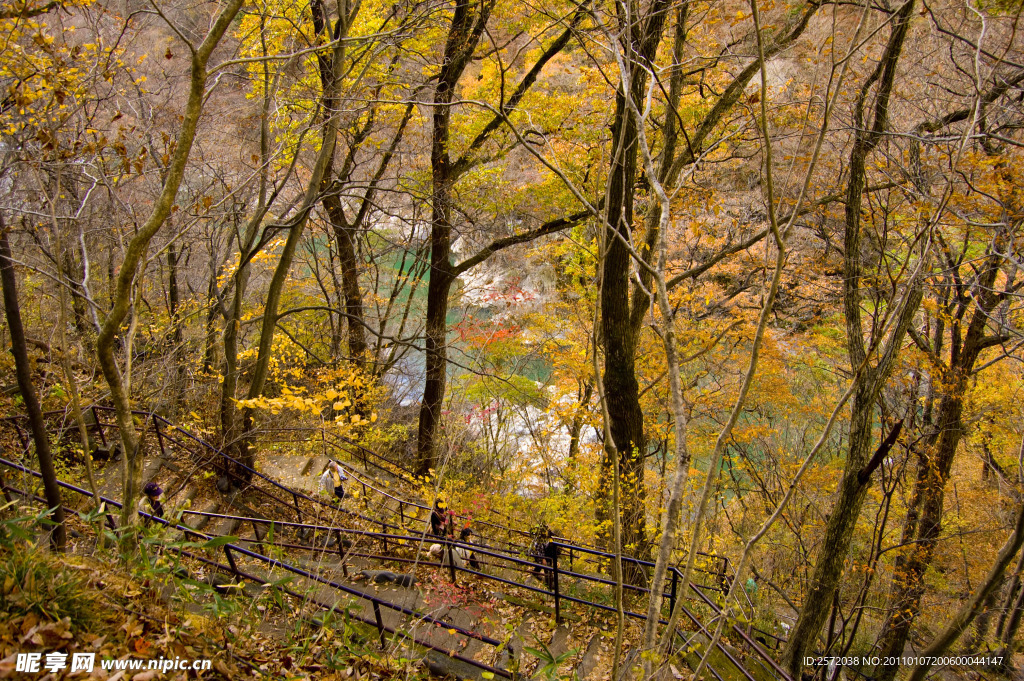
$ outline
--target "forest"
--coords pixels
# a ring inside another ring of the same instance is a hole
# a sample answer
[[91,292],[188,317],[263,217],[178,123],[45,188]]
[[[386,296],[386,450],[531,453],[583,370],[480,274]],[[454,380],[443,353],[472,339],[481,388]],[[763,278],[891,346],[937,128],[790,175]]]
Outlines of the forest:
[[553,679],[772,681],[995,681],[1020,677],[1024,586],[1024,1],[996,0],[0,0],[0,491],[0,678]]

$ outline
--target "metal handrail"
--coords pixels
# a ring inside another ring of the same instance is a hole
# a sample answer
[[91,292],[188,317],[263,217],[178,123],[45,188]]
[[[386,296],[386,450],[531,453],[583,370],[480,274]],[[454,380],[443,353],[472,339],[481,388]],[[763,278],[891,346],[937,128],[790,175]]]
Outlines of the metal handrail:
[[[267,557],[230,542],[222,545],[230,565],[226,566],[212,561],[218,568],[261,584],[266,584],[265,580],[240,571],[234,561],[232,551],[244,556],[293,573],[372,603],[375,609],[383,607],[462,635],[495,647],[501,646],[503,642],[430,615],[338,583],[274,558]],[[511,672],[468,658],[463,657],[404,633],[417,644],[445,654],[481,669],[508,678],[514,678]],[[208,541],[216,537],[194,529],[138,510],[139,516]],[[0,464],[36,477],[41,478],[41,473],[0,457]],[[93,497],[90,492],[72,484],[57,480],[57,485],[87,498]],[[394,634],[399,632],[383,624],[379,617],[372,621],[353,615],[358,620]],[[45,499],[2,482],[2,488],[45,503]],[[121,502],[100,496],[102,502],[116,508],[122,508]],[[301,598],[309,597],[293,592],[289,594]],[[328,607],[313,598],[309,598],[322,607]],[[172,550],[181,550],[171,546],[167,546]],[[329,606],[333,611],[337,606]]]
[[[312,427],[276,427],[261,430],[260,433],[285,432],[317,432],[344,441],[348,444],[395,466],[401,468],[399,464],[392,462],[381,455],[340,435]],[[361,479],[351,466],[343,464],[342,465],[360,485],[396,502],[400,505],[410,506],[431,512],[431,507],[418,502],[400,498]],[[531,534],[515,528],[461,514],[452,514],[456,517],[471,520],[478,525],[490,526],[509,533],[531,538]],[[705,570],[698,568],[700,572],[713,575],[721,574],[729,565],[728,557],[698,551],[698,555],[722,561],[722,569],[718,571]],[[596,546],[576,539],[557,537],[580,548],[597,550]],[[526,550],[528,546],[502,541],[508,546]],[[333,442],[323,441],[341,451],[346,451],[343,447]],[[491,509],[487,509],[490,514],[502,515]],[[280,440],[276,442],[292,442],[289,440]],[[419,518],[420,521],[426,523],[427,519]]]
[[[209,450],[251,471],[256,475],[270,482],[277,487],[293,495],[297,498],[301,497],[332,509],[342,511],[373,522],[378,522],[386,529],[388,524],[384,521],[376,521],[359,515],[287,487],[252,469],[179,427],[172,424],[166,419],[150,412],[138,411],[134,413],[151,417],[155,424],[160,421],[205,447]],[[264,519],[186,510],[182,513],[234,519],[246,522],[283,526],[297,526],[313,530],[324,529],[333,532],[343,531],[348,533],[383,539],[422,541],[422,536],[418,538],[407,535],[373,532],[321,526]],[[785,671],[744,631],[732,623],[731,627],[739,636],[785,680],[790,679]],[[505,554],[493,553],[480,545],[464,543],[441,539],[446,546],[464,546],[476,552],[516,564],[532,566],[536,564]],[[614,558],[615,554],[608,553],[585,545],[554,542],[560,548],[597,556],[607,559]],[[452,568],[453,579],[455,569],[537,592],[549,593],[535,587],[464,568],[458,568],[453,565],[453,561],[448,561]],[[557,577],[559,573],[595,583],[606,585],[613,582],[598,577],[564,570],[559,571],[556,565],[554,571],[557,585]],[[608,609],[609,606],[559,594],[556,589],[555,597],[556,615],[557,619],[558,601],[563,599],[602,609]],[[693,591],[711,608],[721,616],[722,610],[691,582],[687,587]],[[718,642],[718,646],[726,656],[750,681],[754,681],[745,668]],[[624,561],[640,566],[653,567],[653,562],[622,555]],[[682,612],[707,635],[707,631],[695,616],[684,607]],[[401,503],[408,503],[424,509],[428,507],[402,500],[374,487],[374,490]],[[674,582],[682,577],[682,573],[673,565],[670,569]],[[633,585],[623,585],[627,588],[642,593],[649,593],[649,589]],[[674,603],[676,595],[674,591],[664,594]],[[272,498],[287,506],[273,495],[253,486],[256,490],[266,493]],[[93,407],[93,409],[113,411],[106,407]],[[631,613],[630,616],[647,618],[637,613]],[[49,412],[48,415],[62,414],[65,412]],[[20,417],[8,417],[2,420],[12,420]],[[103,426],[96,417],[97,426]],[[391,525],[399,530],[403,528]],[[158,427],[156,434],[160,435]],[[544,567],[549,571],[553,569]]]
[[[318,432],[325,436],[329,436],[334,440],[338,440],[350,447],[360,450],[363,454],[362,460],[366,466],[368,460],[367,453],[410,476],[416,476],[412,471],[374,451],[344,436],[334,433],[330,433],[321,428],[307,427],[276,427],[261,430],[262,433],[283,432]],[[524,531],[482,519],[460,514],[453,514],[458,518],[471,520],[475,523],[490,526],[529,538],[530,534]],[[398,501],[402,501],[406,504],[426,510],[431,510],[430,506],[408,500],[401,500],[389,493],[382,490],[376,490]],[[488,508],[487,513],[510,520],[508,516]],[[344,447],[334,442],[327,443],[325,439],[325,444],[329,444],[336,449],[346,451]],[[392,475],[395,473],[374,462],[376,467]],[[281,440],[278,442],[292,442],[289,440]]]
[[[301,513],[298,508],[298,498],[303,499],[332,510],[348,513],[368,522],[380,524],[384,527],[400,528],[400,526],[381,520],[360,515],[324,500],[293,489],[286,486],[243,463],[188,431],[174,424],[164,417],[151,411],[133,410],[134,415],[145,417],[152,421],[163,453],[163,437],[170,437],[161,433],[156,423],[161,423],[196,443],[212,454],[230,462],[289,494],[293,497],[297,514],[301,521]],[[96,411],[115,412],[113,408],[95,404],[85,408],[93,412],[94,419],[105,442],[102,426],[117,428],[117,423],[102,424]],[[531,535],[518,529],[500,525],[483,520],[471,519],[476,522],[500,529],[509,533],[527,537]],[[396,501],[430,511],[430,506],[400,499],[385,491],[373,488],[377,492]],[[563,537],[558,538],[571,543],[585,553],[599,551],[593,545]],[[342,439],[356,447],[400,468],[381,455],[331,432],[332,437]],[[255,490],[273,499],[282,506],[291,507],[285,502],[269,492],[253,485],[250,481],[245,481]],[[310,427],[283,427],[272,429],[287,432],[302,432],[318,430]],[[44,417],[60,415],[67,419],[67,410],[57,410],[44,413]],[[4,417],[1,421],[13,421],[26,419],[22,414],[11,417]],[[526,551],[528,547],[510,542],[502,542],[521,551]],[[728,559],[723,556],[709,556],[723,561],[728,565]],[[224,470],[233,477],[238,478],[225,465]],[[180,446],[187,447],[179,440],[172,440]],[[699,555],[709,555],[699,551]],[[320,428],[321,433],[327,433]]]

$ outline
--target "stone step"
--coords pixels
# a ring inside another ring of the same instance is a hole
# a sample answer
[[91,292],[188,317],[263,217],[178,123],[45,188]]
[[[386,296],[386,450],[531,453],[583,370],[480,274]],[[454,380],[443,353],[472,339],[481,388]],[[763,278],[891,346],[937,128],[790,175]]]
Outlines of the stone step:
[[[201,531],[210,524],[212,518],[208,516],[186,515],[185,518],[189,526],[198,531]],[[204,513],[218,513],[221,506],[219,499],[211,499],[204,502],[197,508],[192,509]]]
[[587,681],[596,670],[598,665],[598,656],[601,651],[601,644],[604,637],[599,633],[595,633],[591,638],[583,655],[575,670],[575,675],[578,681]]
[[[547,652],[549,652],[552,659],[556,660],[569,651],[569,643],[571,636],[568,628],[563,625],[559,625],[553,631],[549,642],[547,646]],[[540,680],[548,678],[548,673],[544,671],[544,667],[550,663],[544,660],[538,660],[532,679],[536,680]],[[557,669],[555,674],[557,677]]]
[[425,665],[431,673],[444,679],[449,679],[453,678],[459,681],[484,681],[483,670],[482,670],[467,663],[431,650],[427,652],[423,659]]
[[[121,477],[121,464],[108,462],[102,469],[96,472],[96,478],[98,490],[101,496],[108,498],[120,500],[123,490],[123,485]],[[164,460],[158,456],[146,457],[141,477],[142,483],[140,488],[154,479],[163,467]]]
[[524,649],[532,639],[531,635],[533,619],[527,615],[520,622],[518,627],[513,631],[509,640],[505,647],[501,652],[495,666],[516,673],[520,670],[521,666],[530,658],[524,655]]
[[173,481],[164,486],[164,493],[163,502],[165,507],[169,509],[178,509],[190,507],[192,502],[198,494],[198,489],[193,486],[189,482],[176,477]]
[[285,454],[266,454],[261,458],[262,468],[262,473],[288,487],[308,493],[316,492],[320,470],[316,465],[316,460],[324,457],[311,457],[307,455]]
[[208,534],[216,536],[237,535],[238,528],[241,526],[241,521],[236,518],[216,518],[209,524],[209,529],[205,530]]

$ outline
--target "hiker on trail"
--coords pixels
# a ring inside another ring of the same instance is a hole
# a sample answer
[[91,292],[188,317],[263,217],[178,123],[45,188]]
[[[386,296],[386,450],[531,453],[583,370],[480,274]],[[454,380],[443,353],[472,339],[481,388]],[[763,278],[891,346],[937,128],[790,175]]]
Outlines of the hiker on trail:
[[323,473],[320,478],[320,488],[325,494],[329,495],[333,492],[334,496],[340,501],[346,497],[342,482],[349,479],[339,464],[331,459],[328,463]]
[[533,575],[544,582],[549,590],[554,588],[554,574],[552,569],[559,554],[559,549],[553,538],[554,534],[551,529],[541,526],[536,533],[534,541],[530,549],[530,556],[536,564],[529,570]]
[[143,496],[139,502],[138,509],[142,512],[160,518],[164,518],[164,508],[160,500],[163,490],[154,482],[148,482],[143,489]]
[[731,587],[731,580],[727,574],[727,567],[728,563],[726,559],[721,559],[718,572],[717,573],[717,580],[720,591],[724,594],[728,592]]
[[[480,564],[473,550],[466,546],[458,546],[455,550],[458,555],[469,565],[472,570],[480,571]],[[470,527],[466,527],[461,530],[459,541],[463,544],[472,545],[474,534]]]
[[429,532],[430,535],[441,539],[450,539],[453,535],[453,518],[445,503],[441,498],[437,498],[430,515],[429,521],[430,525]]
[[[434,543],[428,549],[427,556],[430,560],[439,561],[442,567],[447,567],[451,564],[458,569],[466,569],[467,564],[472,570],[479,571],[481,566],[472,548],[460,545]],[[461,531],[459,540],[461,544],[472,544],[473,531],[467,527]]]
[[434,561],[440,561],[441,567],[448,567],[451,562],[456,569],[464,569],[466,564],[465,558],[463,553],[461,547],[452,548],[451,544],[445,545],[434,543],[429,548],[427,552],[427,557]]

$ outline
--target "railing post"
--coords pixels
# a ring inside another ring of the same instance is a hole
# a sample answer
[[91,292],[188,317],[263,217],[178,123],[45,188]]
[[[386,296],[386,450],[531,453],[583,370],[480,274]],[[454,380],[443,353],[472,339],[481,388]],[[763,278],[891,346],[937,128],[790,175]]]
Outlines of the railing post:
[[385,522],[381,520],[382,529],[382,533],[381,537],[383,549],[383,554],[387,555],[389,548],[386,534],[388,530]]
[[152,421],[153,425],[161,451],[161,456],[166,460],[167,456],[164,441],[159,427],[160,421],[153,417]]
[[404,503],[400,501],[399,500],[400,522],[403,527],[405,525],[404,508]]
[[224,547],[224,552],[227,558],[229,564],[233,572],[237,577],[238,569],[232,554],[229,546],[225,544]]
[[293,491],[293,499],[297,514],[298,522],[303,523],[302,515],[298,500],[298,495]]
[[677,595],[678,578],[679,574],[677,570],[673,567],[672,573],[672,577],[670,599],[670,618],[672,613],[675,609],[675,606]]
[[556,625],[561,624],[560,605],[559,574],[558,565],[558,550],[552,551],[552,583],[554,595],[554,603],[555,619]]
[[105,436],[105,433],[97,413],[95,405],[94,404],[91,408],[92,413],[97,430],[99,434],[104,447],[108,446],[107,440]]
[[453,549],[451,543],[446,540],[448,563],[450,575],[450,579],[453,585],[456,584],[456,574],[454,562],[453,557]]
[[[254,518],[251,523],[253,529],[256,545],[261,547],[263,544],[263,537],[267,535],[265,531],[261,537],[260,529],[257,522]],[[256,549],[261,553],[264,553],[260,549]]]
[[379,632],[380,644],[382,649],[386,649],[385,633],[379,604],[377,600],[372,600],[376,624]]

